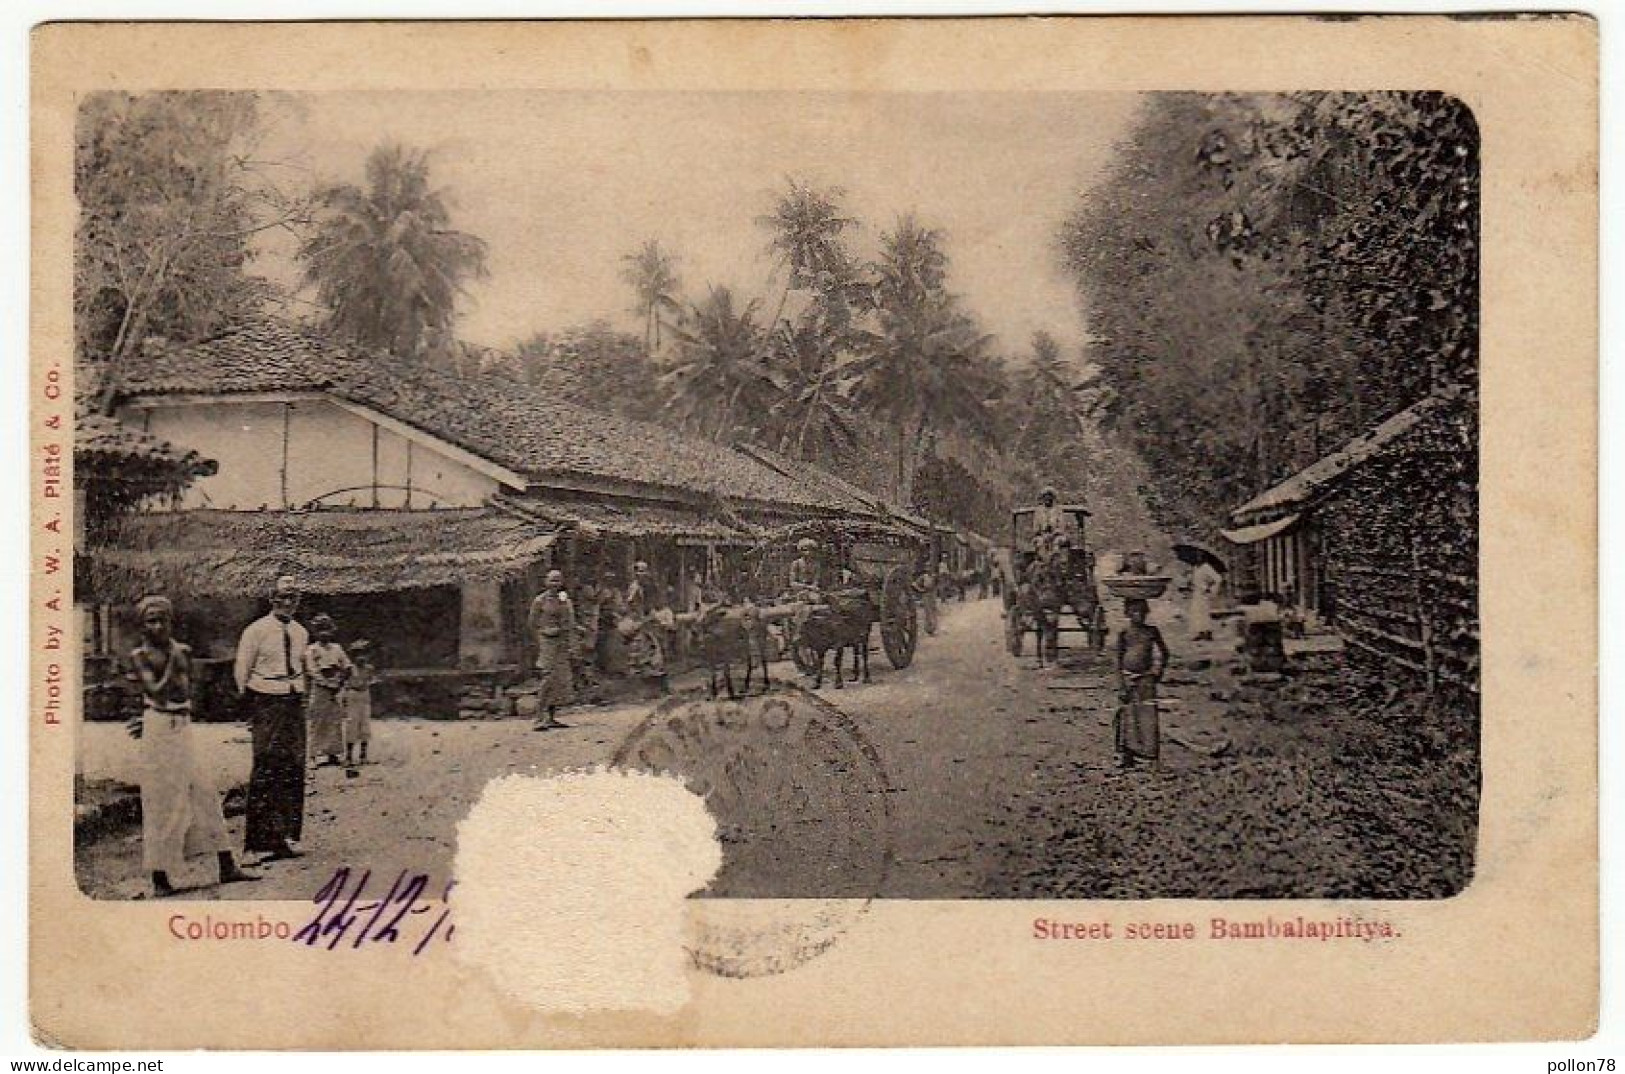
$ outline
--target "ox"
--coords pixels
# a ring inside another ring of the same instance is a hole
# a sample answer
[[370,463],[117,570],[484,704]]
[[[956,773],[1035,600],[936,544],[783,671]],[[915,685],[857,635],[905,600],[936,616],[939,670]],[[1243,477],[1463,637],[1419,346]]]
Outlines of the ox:
[[824,655],[834,649],[834,685],[838,690],[845,686],[841,655],[848,646],[853,650],[854,681],[858,681],[861,667],[861,682],[870,683],[869,643],[873,625],[879,618],[880,610],[874,595],[862,587],[828,593],[826,605],[810,610],[798,633],[798,644],[811,653],[815,668],[814,689],[823,687]]
[[762,694],[770,690],[768,668],[771,646],[766,623],[756,605],[748,603],[741,607],[714,606],[705,610],[694,626],[698,653],[709,674],[709,695],[717,699],[719,675],[730,699],[738,698],[732,673],[735,663],[745,664],[743,691],[748,697],[755,668],[761,668]]

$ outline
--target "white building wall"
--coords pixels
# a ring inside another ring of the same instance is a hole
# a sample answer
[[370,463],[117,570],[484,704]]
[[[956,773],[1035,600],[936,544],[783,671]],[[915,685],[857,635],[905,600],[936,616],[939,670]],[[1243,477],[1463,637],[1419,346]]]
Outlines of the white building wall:
[[212,507],[237,510],[283,507],[280,484],[283,411],[281,403],[242,402],[229,405],[166,406],[121,412],[120,419],[147,430],[157,437],[188,447],[218,462],[218,474],[195,481],[185,493],[181,506],[188,508]]
[[300,506],[319,500],[325,506],[371,506],[372,469],[370,448],[372,424],[324,400],[305,400],[288,403],[288,506]]
[[421,441],[417,442],[325,399],[303,399],[284,402],[222,399],[124,408],[119,418],[219,462],[218,474],[196,481],[184,495],[181,507],[244,510],[303,506],[319,498],[324,505],[374,506],[373,485],[378,484],[377,506],[385,508],[476,507],[500,488],[497,480]]
[[411,463],[417,463],[423,452],[415,450],[408,451],[412,446],[409,440],[389,430],[379,428],[378,441],[378,467],[381,504],[392,507],[404,506],[404,494],[400,489],[412,484],[416,475],[410,474]]

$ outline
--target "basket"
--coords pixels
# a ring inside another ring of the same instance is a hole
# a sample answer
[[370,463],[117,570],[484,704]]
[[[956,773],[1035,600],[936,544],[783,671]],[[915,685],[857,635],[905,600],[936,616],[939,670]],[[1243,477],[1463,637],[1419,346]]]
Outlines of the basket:
[[1115,597],[1123,599],[1141,599],[1150,600],[1161,596],[1166,590],[1172,579],[1168,576],[1136,575],[1119,575],[1101,579],[1101,584]]

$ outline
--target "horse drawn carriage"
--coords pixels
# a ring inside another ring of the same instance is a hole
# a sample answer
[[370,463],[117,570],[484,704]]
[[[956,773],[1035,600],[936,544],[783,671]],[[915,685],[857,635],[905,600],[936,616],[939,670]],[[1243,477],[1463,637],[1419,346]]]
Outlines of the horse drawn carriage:
[[[1104,610],[1096,584],[1094,555],[1088,544],[1086,520],[1091,513],[1080,504],[1057,506],[1048,514],[1070,520],[1070,524],[1039,526],[1039,508],[1020,508],[1011,513],[1010,544],[998,558],[1007,647],[1013,656],[1023,655],[1026,634],[1034,633],[1039,662],[1057,659],[1060,633],[1084,633],[1090,650],[1097,652],[1104,648],[1107,630]],[[1070,608],[1076,625],[1062,625],[1061,615]]]

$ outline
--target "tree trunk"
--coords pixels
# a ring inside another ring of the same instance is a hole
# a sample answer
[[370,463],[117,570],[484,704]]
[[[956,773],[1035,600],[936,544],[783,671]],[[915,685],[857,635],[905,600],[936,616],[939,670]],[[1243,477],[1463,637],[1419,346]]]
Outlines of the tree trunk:
[[801,423],[795,443],[796,458],[806,462],[806,438],[809,432],[813,420],[817,415],[817,408],[821,405],[823,384],[820,380]]
[[112,347],[110,356],[116,364],[126,357],[133,340],[138,346],[149,313],[150,303],[149,295],[160,286],[167,275],[169,254],[165,251],[155,256],[139,279],[134,293],[126,297],[126,309]]
[[895,476],[896,480],[894,488],[896,500],[902,506],[907,506],[908,487],[905,478],[905,473],[907,462],[907,436],[900,422],[897,428],[896,436],[897,442],[896,467]]
[[793,277],[793,273],[788,262],[788,257],[780,263],[786,274],[785,282],[773,317],[770,321],[764,337],[764,345],[770,341],[773,332],[776,328],[785,308]]
[[726,442],[732,439],[733,423],[732,416],[736,408],[739,396],[743,390],[745,384],[741,383],[735,386],[731,392],[723,410],[715,439],[719,442]]
[[906,508],[911,508],[914,485],[921,460],[925,440],[929,425],[929,414],[923,407],[915,422],[915,428],[911,438],[906,441],[904,478],[901,499],[902,505]]

